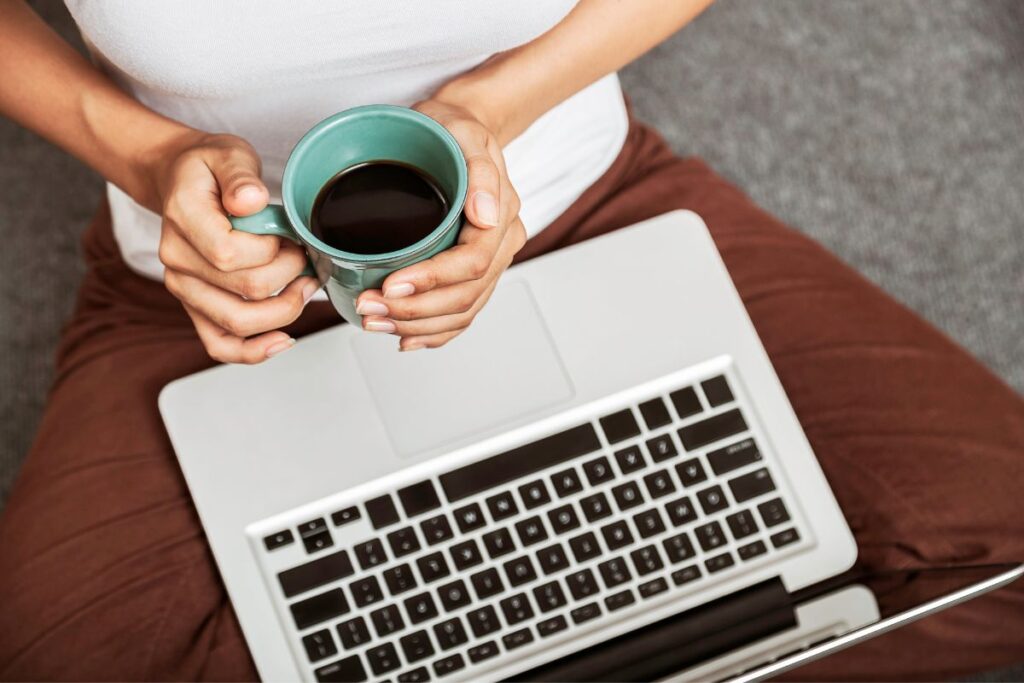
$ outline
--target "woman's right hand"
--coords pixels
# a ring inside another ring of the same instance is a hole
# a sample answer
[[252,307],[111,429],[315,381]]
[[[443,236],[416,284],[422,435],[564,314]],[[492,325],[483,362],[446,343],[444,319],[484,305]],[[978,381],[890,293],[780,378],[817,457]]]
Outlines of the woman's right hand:
[[279,329],[295,320],[320,285],[313,277],[298,277],[306,264],[306,254],[296,243],[273,236],[260,236],[233,230],[226,215],[247,216],[264,209],[270,197],[260,178],[260,161],[252,146],[237,136],[195,133],[183,136],[153,169],[152,186],[163,217],[159,256],[165,267],[165,286],[183,304],[207,352],[215,361],[256,364],[291,347],[295,341]]

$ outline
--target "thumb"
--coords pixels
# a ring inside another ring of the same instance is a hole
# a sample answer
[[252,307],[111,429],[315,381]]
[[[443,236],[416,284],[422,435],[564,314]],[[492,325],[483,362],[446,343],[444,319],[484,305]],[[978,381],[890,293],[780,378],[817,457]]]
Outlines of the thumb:
[[224,209],[230,214],[236,216],[248,216],[265,208],[269,200],[269,192],[260,178],[260,161],[257,155],[249,149],[237,148],[229,156],[209,165],[218,184]]

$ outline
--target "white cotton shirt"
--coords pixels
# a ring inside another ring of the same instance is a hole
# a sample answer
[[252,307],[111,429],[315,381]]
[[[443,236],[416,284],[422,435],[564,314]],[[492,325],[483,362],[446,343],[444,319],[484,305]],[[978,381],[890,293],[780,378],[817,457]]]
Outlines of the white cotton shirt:
[[[565,18],[577,0],[257,0],[65,0],[96,62],[124,89],[149,108],[200,130],[239,135],[253,144],[263,161],[263,177],[274,201],[278,201],[284,167],[291,148],[310,127],[330,115],[358,105],[383,103],[407,106],[430,95],[438,87],[496,54],[533,40]],[[544,229],[607,170],[623,146],[628,124],[623,96],[615,73],[598,81],[549,111],[504,149],[509,178],[522,199],[521,218],[530,236]],[[126,263],[140,274],[161,280],[163,268],[157,256],[161,219],[108,183],[114,233]]]

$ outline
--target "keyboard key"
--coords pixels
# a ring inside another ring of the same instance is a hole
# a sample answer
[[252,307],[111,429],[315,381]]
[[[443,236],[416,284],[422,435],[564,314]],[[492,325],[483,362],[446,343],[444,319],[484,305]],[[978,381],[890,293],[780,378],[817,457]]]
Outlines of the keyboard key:
[[700,401],[693,387],[686,387],[670,393],[670,398],[680,419],[683,419],[701,412],[702,408]]
[[365,505],[368,517],[374,529],[379,529],[399,521],[399,514],[390,495],[386,494],[385,495],[366,501]]
[[610,611],[615,611],[626,607],[634,603],[636,599],[631,590],[628,589],[609,596],[604,599],[605,606]]
[[461,655],[457,653],[438,660],[432,665],[435,675],[442,677],[464,668],[465,664]]
[[473,503],[459,508],[454,511],[455,520],[460,532],[467,533],[483,526],[486,521],[484,518],[482,511],[477,503]]
[[557,534],[563,534],[580,526],[579,520],[572,506],[568,504],[553,509],[548,512],[548,517],[553,530]]
[[314,534],[301,536],[307,553],[312,553],[333,546],[333,539],[328,531],[324,531]]
[[441,552],[435,552],[419,558],[416,562],[424,582],[427,583],[449,576],[450,572],[448,566]]
[[454,545],[450,547],[450,552],[455,568],[461,571],[481,563],[483,560],[478,547],[475,541],[471,539]]
[[332,513],[331,518],[335,526],[342,526],[360,518],[361,514],[357,506],[351,506]]
[[466,652],[471,662],[475,663],[486,660],[499,654],[499,649],[497,645],[494,641],[489,641],[471,648]]
[[401,647],[406,659],[410,664],[434,655],[435,651],[426,630],[422,630],[406,635],[399,639],[399,643]]
[[533,641],[534,638],[529,628],[524,628],[508,634],[502,637],[502,641],[506,649],[510,651],[523,646]]
[[741,560],[746,561],[750,560],[767,552],[767,548],[763,542],[759,540],[740,547],[737,549],[737,553]]
[[647,599],[655,596],[668,590],[668,584],[665,579],[660,577],[653,580],[640,584],[637,588],[642,599]]
[[665,531],[665,526],[658,510],[655,508],[634,515],[633,520],[637,528],[641,538],[648,538]]
[[697,492],[696,496],[700,503],[703,510],[706,515],[710,515],[722,510],[726,509],[729,505],[720,486],[715,485]]
[[569,540],[569,544],[577,563],[581,563],[594,557],[597,557],[601,552],[597,539],[593,532],[588,531]]
[[694,529],[698,542],[704,551],[709,551],[719,547],[726,543],[726,539],[723,530],[718,522],[709,522]]
[[405,599],[404,604],[409,615],[411,623],[415,625],[434,618],[438,613],[436,605],[429,592],[425,592],[413,597]]
[[763,468],[728,481],[729,487],[736,501],[741,503],[774,490],[776,485],[767,469]]
[[598,617],[601,613],[600,608],[596,601],[572,610],[570,616],[575,624],[580,624]]
[[317,518],[298,525],[298,529],[300,536],[307,536],[316,534],[327,530],[326,521],[322,518]]
[[437,589],[442,605],[447,612],[451,612],[467,605],[471,602],[471,598],[464,582],[460,579],[443,585]]
[[640,428],[631,410],[627,408],[613,414],[600,418],[599,421],[609,444],[613,444],[639,434]]
[[393,643],[386,643],[367,650],[366,657],[372,671],[376,676],[380,676],[395,670],[401,665],[396,648]]
[[536,625],[537,633],[543,638],[551,636],[568,628],[568,623],[564,616],[559,615],[551,618],[540,621]]
[[264,545],[267,551],[271,551],[288,545],[294,542],[294,536],[290,530],[286,529],[284,530],[267,536],[263,538]]
[[646,463],[639,446],[632,446],[618,451],[614,454],[620,470],[623,474],[627,474],[645,467]]
[[500,629],[501,625],[494,607],[490,605],[485,606],[467,613],[466,617],[471,629],[476,637],[479,638],[494,632]]
[[592,486],[596,486],[614,478],[614,474],[611,469],[610,463],[606,457],[602,456],[589,461],[583,465],[583,469],[588,481]]
[[446,516],[442,514],[428,519],[421,522],[420,527],[426,541],[430,545],[435,545],[451,539],[454,535],[450,524]]
[[717,407],[733,401],[733,395],[725,377],[721,375],[701,382],[701,386],[710,406]]
[[498,521],[513,516],[518,513],[518,507],[515,502],[511,493],[506,491],[487,498],[486,503],[494,521]]
[[611,588],[631,580],[631,575],[624,559],[620,557],[616,557],[599,564],[598,569],[607,588]]
[[530,619],[535,615],[532,608],[525,593],[521,593],[509,597],[500,601],[499,603],[508,625],[514,625],[526,620]]
[[669,434],[663,434],[647,441],[646,444],[649,454],[654,462],[661,462],[676,456],[678,452]]
[[699,567],[696,565],[690,565],[690,566],[674,571],[671,575],[674,585],[679,586],[691,582],[700,578],[701,574]]
[[507,562],[504,565],[505,572],[511,586],[514,587],[530,582],[536,578],[536,574],[529,556],[524,556]]
[[389,533],[387,539],[391,548],[395,558],[398,558],[418,551],[421,547],[414,530],[409,527]]
[[468,641],[468,637],[460,619],[456,617],[439,623],[433,626],[433,630],[438,643],[442,650],[448,650],[461,645]]
[[707,480],[707,475],[698,458],[693,458],[680,463],[674,467],[684,487],[689,487]]
[[430,674],[426,667],[418,667],[418,668],[399,674],[397,678],[398,683],[424,683],[430,680]]
[[645,423],[650,431],[670,423],[672,420],[664,401],[661,397],[656,397],[639,405],[639,409]]
[[401,630],[405,628],[405,624],[400,611],[396,605],[386,605],[370,613],[370,617],[378,637],[385,637]]
[[727,552],[705,560],[705,566],[709,573],[714,573],[725,569],[734,565],[735,561],[731,554]]
[[584,515],[588,522],[594,522],[613,514],[605,494],[600,492],[580,499],[579,503]]
[[665,508],[670,520],[673,525],[678,527],[691,522],[697,519],[697,514],[693,507],[689,498],[684,496],[667,504]]
[[629,545],[633,542],[633,537],[625,521],[621,520],[602,527],[601,531],[606,543],[611,551]]
[[772,535],[770,538],[772,544],[776,549],[793,543],[799,540],[799,534],[795,528],[790,528]]
[[668,470],[661,470],[647,475],[643,478],[645,485],[652,500],[668,495],[675,492],[676,488],[674,483]]
[[367,680],[367,674],[358,655],[354,655],[334,662],[313,671],[317,681],[324,683],[360,683]]
[[302,642],[308,658],[311,664],[336,654],[338,650],[330,631],[324,629],[308,635],[302,638]]
[[291,597],[320,586],[345,578],[354,574],[354,569],[346,551],[342,550],[282,572],[277,575],[283,592],[286,597]]
[[781,524],[790,520],[790,516],[786,507],[780,498],[776,498],[760,504],[757,508],[766,527],[772,527]]
[[582,484],[576,471],[574,468],[569,468],[551,476],[551,482],[558,496],[563,498],[582,491]]
[[536,555],[541,568],[545,575],[549,575],[565,569],[569,566],[569,561],[561,544],[554,544],[538,551]]
[[674,564],[687,560],[695,556],[696,552],[694,546],[685,532],[665,539],[662,543],[667,556],[670,562]]
[[429,479],[403,488],[397,491],[398,496],[407,517],[413,517],[424,512],[439,508],[441,504],[433,483]]
[[533,590],[534,597],[541,612],[548,612],[566,605],[566,599],[561,587],[557,581],[553,581],[536,587]]
[[757,532],[758,528],[753,516],[747,509],[726,516],[726,521],[734,539],[739,540]]
[[315,596],[291,604],[290,609],[297,629],[302,630],[322,622],[343,615],[351,610],[341,588],[336,588]]
[[482,600],[502,592],[504,588],[500,575],[496,568],[488,568],[471,576],[470,579],[478,598]]
[[648,545],[632,551],[630,555],[638,575],[643,576],[662,569],[664,565],[655,545]]
[[756,444],[752,438],[747,438],[731,445],[709,452],[707,456],[710,467],[717,476],[761,460],[761,455]]
[[549,537],[540,517],[534,516],[525,519],[516,523],[515,526],[523,547],[526,547],[545,540]]
[[515,549],[515,545],[510,533],[506,528],[501,528],[483,535],[482,539],[490,557],[492,559],[505,555],[511,552]]
[[383,545],[380,540],[375,538],[356,545],[354,549],[361,568],[367,570],[373,567],[381,564],[387,561],[387,556]]
[[739,409],[735,408],[730,410],[689,425],[678,430],[679,437],[685,449],[689,451],[702,447],[740,433],[749,429]]
[[543,480],[537,480],[523,485],[518,489],[524,505],[528,509],[532,509],[550,502],[550,496]]
[[355,603],[357,607],[364,607],[368,605],[379,601],[383,599],[383,594],[377,579],[373,576],[369,576],[353,582],[349,586]]
[[599,588],[592,570],[588,569],[583,569],[567,576],[566,581],[571,594],[575,600],[580,600],[598,592]]
[[643,503],[643,497],[636,482],[630,481],[612,488],[612,493],[618,505],[620,511],[624,511],[634,507]]
[[386,583],[390,592],[394,596],[416,587],[416,582],[411,568],[409,564],[404,563],[386,570],[383,574]]

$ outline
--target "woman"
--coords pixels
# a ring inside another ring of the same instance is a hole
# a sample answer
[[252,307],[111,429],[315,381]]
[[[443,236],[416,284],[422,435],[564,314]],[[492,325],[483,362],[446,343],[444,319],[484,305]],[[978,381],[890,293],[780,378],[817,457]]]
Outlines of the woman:
[[[291,243],[230,231],[226,216],[256,213],[278,192],[286,153],[304,130],[334,111],[370,102],[410,103],[451,130],[469,161],[468,224],[456,248],[394,274],[358,301],[367,331],[397,335],[402,351],[441,346],[470,325],[508,264],[677,208],[694,209],[706,221],[855,532],[865,565],[900,567],[1024,558],[1024,509],[1020,501],[1024,406],[1019,398],[966,354],[813,243],[769,217],[697,159],[677,159],[654,132],[629,118],[614,72],[692,20],[711,0],[549,0],[542,2],[325,3],[293,0],[287,4],[67,1],[98,65],[91,65],[58,39],[22,2],[8,0],[0,9],[0,111],[87,162],[108,180],[108,202],[83,238],[89,269],[59,351],[57,378],[42,425],[0,525],[0,674],[9,679],[250,679],[254,672],[157,414],[155,395],[170,380],[220,362],[258,363],[289,349],[296,337],[338,321],[313,279],[300,276],[304,255]],[[806,678],[946,678],[1022,658],[1024,587],[1018,585],[794,673]],[[638,330],[657,330],[657,321],[636,321]]]

